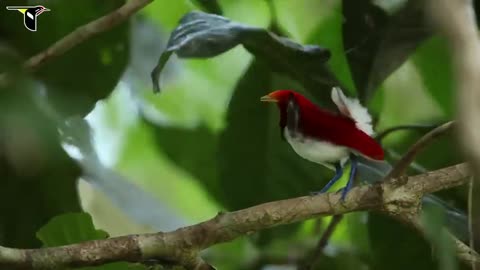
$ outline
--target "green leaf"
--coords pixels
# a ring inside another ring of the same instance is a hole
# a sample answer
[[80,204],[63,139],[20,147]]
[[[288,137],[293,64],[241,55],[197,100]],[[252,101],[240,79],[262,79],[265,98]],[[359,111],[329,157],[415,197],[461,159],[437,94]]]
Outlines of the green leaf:
[[[303,46],[286,38],[278,36],[264,29],[233,22],[221,16],[194,11],[187,14],[180,20],[179,25],[171,34],[166,50],[161,56],[160,65],[165,65],[165,55],[174,52],[180,57],[187,58],[198,58],[213,57],[225,52],[241,44],[249,51],[269,63],[274,70],[285,73],[309,86],[318,85],[336,85],[336,80],[325,70],[324,63],[330,58],[330,52],[322,47],[311,45]],[[160,68],[155,68],[152,72],[152,78],[159,77]],[[156,92],[160,91],[160,87],[154,80],[154,88]]]
[[[45,247],[52,247],[77,243],[92,240],[106,239],[108,235],[105,231],[96,229],[94,226],[91,216],[87,213],[70,213],[55,217],[54,217],[37,232],[37,238],[41,240]],[[137,270],[146,269],[144,266],[131,264],[123,262],[117,262],[95,267],[86,267],[80,269],[89,270],[112,270],[116,269],[121,270]]]
[[64,245],[82,242],[90,240],[104,239],[108,237],[108,234],[104,231],[95,229],[91,216],[87,213],[70,213],[59,216],[53,218],[37,232],[37,238],[42,241],[45,247],[51,247]]
[[401,8],[390,15],[370,0],[343,0],[343,14],[345,21],[343,27],[344,47],[356,87],[362,102],[368,101],[383,81],[407,60],[410,54],[414,52],[417,46],[431,34],[430,28],[426,27],[423,1],[410,0]]
[[428,90],[430,94],[442,108],[444,113],[449,117],[453,116],[455,112],[453,87],[455,83],[454,80],[451,60],[451,56],[444,39],[439,37],[433,37],[419,47],[413,56],[413,60],[421,76],[426,89]]
[[[53,105],[63,114],[69,115],[76,114],[86,114],[91,110],[97,101],[109,95],[116,85],[125,68],[128,58],[128,23],[125,23],[80,44],[44,65],[35,74],[37,78],[46,83],[48,95]],[[29,57],[46,49],[55,42],[73,31],[78,27],[102,16],[121,6],[126,1],[122,0],[99,1],[94,0],[72,1],[56,1],[47,1],[44,5],[51,10],[38,17],[38,31],[33,33],[24,28],[22,15],[18,12],[7,10],[3,7],[0,11],[0,31],[4,41],[16,49],[19,55]],[[23,0],[14,2],[15,5],[31,5],[32,1]]]
[[335,74],[346,90],[351,91],[355,90],[355,86],[353,82],[349,66],[347,60],[343,43],[342,30],[343,19],[342,12],[342,2],[339,0],[334,9],[330,10],[328,15],[318,26],[313,32],[308,40],[309,43],[318,44],[330,49],[332,53],[332,56],[328,63],[328,65],[334,74]]

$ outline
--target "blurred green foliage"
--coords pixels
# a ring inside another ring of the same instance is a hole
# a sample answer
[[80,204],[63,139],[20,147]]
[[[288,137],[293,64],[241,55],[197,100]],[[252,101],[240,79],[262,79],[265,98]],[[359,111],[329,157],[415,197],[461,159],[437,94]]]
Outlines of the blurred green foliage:
[[[70,211],[80,211],[80,206],[76,186],[76,182],[81,173],[78,167],[61,148],[56,126],[36,102],[32,89],[32,82],[19,72],[18,82],[4,88],[0,87],[0,204],[0,244],[20,248],[37,247],[41,244],[35,238],[35,232],[52,217]],[[3,61],[0,65],[2,71],[11,70],[11,66],[5,67]],[[8,59],[10,55],[1,54],[2,59]],[[12,66],[18,66],[18,62],[13,61]]]
[[[24,1],[7,0],[1,5],[43,4],[53,11],[40,16],[36,34],[23,28],[20,14],[0,8],[0,71],[18,74],[14,83],[1,91],[0,144],[0,244],[17,247],[38,247],[35,231],[46,247],[107,237],[95,229],[89,214],[61,214],[81,211],[76,183],[80,176],[89,178],[80,194],[83,209],[93,214],[93,223],[113,235],[143,231],[166,230],[211,218],[218,211],[235,210],[274,200],[304,195],[320,189],[332,175],[330,171],[300,158],[281,140],[276,108],[259,103],[259,97],[275,89],[294,89],[325,106],[331,106],[329,87],[332,79],[340,81],[350,94],[359,96],[375,117],[377,131],[399,124],[438,123],[452,118],[455,110],[450,58],[442,39],[431,36],[424,24],[424,13],[418,1],[322,0],[235,0],[155,1],[144,9],[131,21],[89,40],[48,63],[33,74],[23,74],[19,68],[22,61],[45,48],[77,27],[103,15],[124,3],[120,0]],[[432,241],[442,258],[431,252],[431,238],[423,239],[414,230],[376,213],[354,213],[347,216],[338,226],[316,269],[437,269],[454,269],[455,262],[444,260],[451,252],[444,241]],[[170,59],[162,75],[162,94],[153,94],[148,76],[172,32],[186,13],[197,9],[222,14],[233,21],[274,31],[299,44],[315,44],[329,49],[332,55],[327,64],[293,58],[281,50],[264,50],[265,35],[252,38],[247,48],[237,47],[212,59]],[[214,247],[204,252],[204,257],[219,269],[268,269],[264,266],[296,265],[312,250],[328,222],[329,218],[269,230]],[[417,169],[431,170],[463,161],[453,135],[447,134],[418,156]],[[93,134],[78,129],[93,138],[92,143],[98,157],[85,159],[85,148],[61,140],[58,132],[59,124],[70,116],[88,115]],[[407,131],[391,135],[383,143],[390,153],[402,154],[423,133]],[[466,199],[462,188],[441,192],[441,197],[465,210]],[[433,215],[424,219],[433,236],[440,231],[441,217]],[[38,103],[38,96],[47,97],[55,118]],[[145,207],[145,200],[136,200],[127,194],[143,197],[152,196],[156,201],[152,207]],[[133,269],[120,262],[93,269]],[[127,208],[119,202],[127,196],[130,204]],[[138,187],[135,192],[118,178]],[[112,168],[122,176],[104,172]],[[398,157],[392,155],[387,157],[393,164]],[[111,189],[105,188],[105,183],[118,185]],[[88,172],[86,168],[98,168],[97,173]]]
[[53,218],[41,228],[40,228],[36,234],[37,238],[40,239],[45,247],[51,247],[76,243],[84,241],[103,239],[107,238],[108,234],[104,231],[95,229],[91,216],[86,213],[71,213],[58,216]]
[[[87,41],[75,47],[67,53],[42,66],[34,76],[48,86],[50,101],[61,113],[67,115],[84,115],[91,111],[97,100],[107,97],[116,85],[127,64],[129,47],[128,32],[128,24],[125,23],[104,34]],[[52,44],[78,27],[115,9],[123,4],[125,0],[111,0],[98,2],[93,0],[81,1],[49,1],[45,3],[41,1],[30,1],[24,0],[18,1],[8,0],[3,2],[0,11],[0,32],[2,39],[8,42],[8,46],[15,48],[17,53],[25,59],[48,48]],[[22,14],[17,11],[8,11],[3,7],[8,5],[21,6],[37,4],[45,4],[52,10],[38,17],[38,30],[34,33],[27,31],[23,25]]]

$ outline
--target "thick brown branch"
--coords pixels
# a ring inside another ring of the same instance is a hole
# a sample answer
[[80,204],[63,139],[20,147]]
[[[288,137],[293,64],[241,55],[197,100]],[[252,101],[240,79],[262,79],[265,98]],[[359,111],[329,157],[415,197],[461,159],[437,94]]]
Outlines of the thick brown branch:
[[211,269],[209,265],[203,262],[198,256],[198,252],[218,243],[227,242],[239,237],[261,230],[272,227],[306,220],[312,218],[364,210],[380,210],[392,215],[397,215],[399,208],[418,202],[424,194],[464,184],[468,182],[469,171],[465,163],[420,175],[409,177],[404,185],[398,185],[398,180],[394,179],[371,186],[363,186],[352,189],[343,204],[340,200],[340,194],[331,193],[313,196],[308,196],[266,203],[249,208],[233,212],[220,214],[211,220],[171,232],[126,236],[102,240],[93,241],[55,248],[24,250],[0,248],[0,268],[17,269],[56,269],[64,267],[75,267],[95,265],[113,261],[141,261],[149,259],[156,259],[181,263],[189,269]]

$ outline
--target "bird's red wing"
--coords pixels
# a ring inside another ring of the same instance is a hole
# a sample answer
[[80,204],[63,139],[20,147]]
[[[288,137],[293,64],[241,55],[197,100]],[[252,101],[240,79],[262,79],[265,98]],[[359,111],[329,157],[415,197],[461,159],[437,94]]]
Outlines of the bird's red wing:
[[380,160],[384,160],[384,153],[382,148],[375,140],[365,133],[357,128],[353,120],[345,116],[339,115],[310,106],[302,106],[301,119],[301,129],[306,136],[329,142],[333,144],[350,148],[351,150],[371,159]]

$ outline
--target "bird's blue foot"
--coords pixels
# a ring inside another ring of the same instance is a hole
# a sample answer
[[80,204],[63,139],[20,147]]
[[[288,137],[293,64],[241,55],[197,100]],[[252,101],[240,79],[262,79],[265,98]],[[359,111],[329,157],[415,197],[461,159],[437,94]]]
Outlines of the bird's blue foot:
[[348,192],[350,191],[353,185],[354,179],[356,174],[357,164],[357,160],[355,156],[353,155],[352,154],[350,158],[351,168],[349,178],[346,187],[342,188],[341,190],[342,194],[341,197],[341,201],[344,201]]
[[323,187],[321,191],[313,192],[309,193],[312,195],[316,195],[324,193],[334,184],[340,179],[343,173],[343,170],[339,162],[336,164],[335,165],[335,172],[336,170],[334,177]]
[[[337,191],[337,192],[341,192],[341,201],[344,201],[348,192],[350,191],[353,186],[353,183],[355,178],[357,167],[357,162],[358,162],[355,156],[351,155],[350,159],[351,167],[349,178],[349,179],[346,186]],[[343,173],[343,169],[339,163],[338,162],[335,166],[336,170],[335,176],[327,183],[321,191],[317,192],[311,192],[311,195],[316,195],[324,193],[334,184],[340,179]]]

